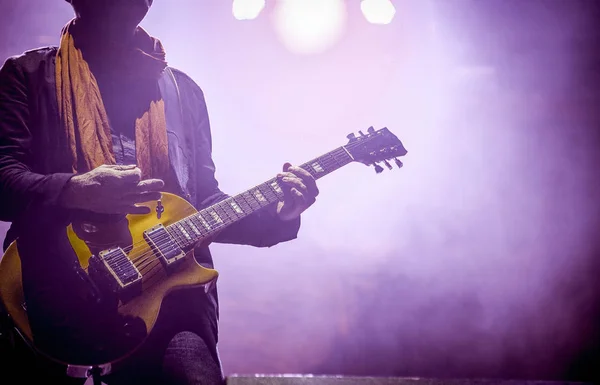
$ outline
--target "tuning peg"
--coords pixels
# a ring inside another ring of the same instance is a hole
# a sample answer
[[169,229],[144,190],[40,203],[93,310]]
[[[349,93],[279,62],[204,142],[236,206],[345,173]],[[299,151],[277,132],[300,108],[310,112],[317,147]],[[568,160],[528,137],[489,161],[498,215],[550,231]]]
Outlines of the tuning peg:
[[381,166],[375,163],[374,162],[374,167],[377,174],[382,173],[384,170]]
[[359,134],[364,137],[365,136],[367,136],[360,130],[359,129]]
[[375,132],[375,130],[373,126],[372,126],[370,127],[369,127],[367,131],[371,134]]
[[399,159],[395,158],[394,160],[398,168],[402,168],[403,166],[403,164]]
[[347,135],[347,139],[349,139],[351,141],[355,139],[356,139],[356,135],[353,133],[351,133]]
[[392,165],[386,160],[384,160],[384,163],[387,168],[391,170],[393,169]]

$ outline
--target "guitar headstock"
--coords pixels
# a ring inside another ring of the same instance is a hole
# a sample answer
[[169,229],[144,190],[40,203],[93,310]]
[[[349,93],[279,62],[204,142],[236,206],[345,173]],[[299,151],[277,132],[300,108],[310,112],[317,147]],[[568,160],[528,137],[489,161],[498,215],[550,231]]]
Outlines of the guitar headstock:
[[386,127],[376,131],[373,127],[369,127],[366,134],[359,130],[359,136],[353,133],[348,135],[349,143],[344,147],[355,160],[368,166],[373,165],[377,173],[381,173],[384,169],[378,163],[382,162],[389,170],[393,168],[389,161],[393,159],[397,166],[400,168],[404,165],[398,158],[407,154],[407,151],[400,140]]

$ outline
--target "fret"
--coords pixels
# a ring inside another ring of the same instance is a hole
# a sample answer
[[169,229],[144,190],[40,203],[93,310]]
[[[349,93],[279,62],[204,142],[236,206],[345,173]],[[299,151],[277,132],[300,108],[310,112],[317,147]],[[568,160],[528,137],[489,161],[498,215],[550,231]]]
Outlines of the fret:
[[265,207],[265,206],[269,205],[269,203],[266,198],[257,186],[250,191],[253,197],[261,207]]
[[222,202],[221,202],[219,206],[220,208],[225,214],[230,221],[235,221],[242,217],[231,207],[230,200],[231,199],[228,199]]
[[253,211],[255,211],[261,208],[261,205],[249,191],[247,191],[240,194],[242,198],[250,206]]
[[182,221],[175,223],[176,228],[177,228],[180,232],[183,236],[183,239],[182,239],[184,247],[189,245],[192,240],[192,236],[185,228],[182,222]]
[[218,203],[212,206],[212,210],[209,209],[209,213],[212,217],[215,222],[219,224],[221,224],[226,223],[230,221],[230,219],[226,213],[221,206],[221,202]]
[[318,173],[314,169],[310,164],[310,162],[300,166],[302,168],[311,174],[312,177],[313,175],[313,178],[316,178]]
[[306,169],[315,179],[317,179],[330,173],[351,162],[352,160],[345,150],[341,147],[310,161],[301,166],[301,167]]
[[194,232],[195,232],[197,237],[200,238],[202,238],[208,235],[205,228],[200,225],[197,222],[197,220],[194,216],[194,218],[190,220],[194,228]]
[[198,218],[197,214],[196,214],[189,217],[188,218],[193,225],[199,232],[201,236],[203,236],[206,234],[204,233],[206,229],[202,224]]
[[191,217],[181,220],[184,224],[189,230],[190,234],[191,234],[196,238],[200,237],[202,234],[200,231],[193,222],[192,218]]
[[213,221],[210,222],[213,227],[213,229],[220,228],[225,222],[223,218],[218,214],[216,208],[212,208],[214,209],[208,211],[208,213],[211,217]]
[[326,172],[326,160],[322,158],[318,158],[318,159],[311,163],[310,166],[314,169],[317,174],[318,175]]
[[278,198],[274,191],[270,188],[269,184],[265,183],[258,185],[258,187],[260,190],[270,203],[272,203],[278,201]]
[[241,205],[235,198],[236,197],[233,197],[228,200],[228,203],[232,210],[236,213],[239,218],[242,218],[246,216],[250,211],[251,210],[246,211]]
[[273,191],[277,200],[280,200],[284,195],[282,188],[279,184],[278,180],[274,178],[270,181],[268,183],[269,188]]
[[352,158],[349,154],[344,148],[341,148],[333,152],[333,157],[340,167],[344,166],[351,162],[352,162]]
[[195,217],[200,224],[209,232],[212,231],[212,227],[209,220],[206,219],[207,214],[205,213],[199,212],[201,213],[196,214]]
[[222,202],[218,202],[211,207],[214,212],[219,217],[218,218],[214,215],[211,213],[211,217],[212,216],[214,220],[218,222],[220,217],[221,222],[229,222],[230,219],[226,212],[224,211]]
[[208,224],[211,231],[215,229],[215,228],[219,226],[219,224],[214,218],[211,214],[209,209],[205,209],[200,212],[202,217],[207,224]]
[[184,237],[180,230],[177,228],[173,226],[169,226],[168,228],[167,226],[167,231],[170,237],[174,240],[177,245],[181,247],[185,245]]
[[[230,197],[177,222],[167,227],[167,232],[174,242],[182,248],[193,245],[196,241],[240,220],[251,214],[280,200],[285,195],[282,186],[277,178],[273,178],[235,196]],[[352,157],[344,147],[340,147],[332,151],[322,155],[300,166],[316,179],[324,176],[344,166],[353,161]]]
[[254,211],[252,207],[247,201],[243,194],[241,194],[233,198],[246,215],[250,214]]
[[339,163],[332,152],[330,152],[325,155],[327,163],[328,163],[328,169],[326,173],[327,174],[328,174],[339,168]]
[[307,169],[307,170],[315,179],[319,177],[319,176],[322,172],[323,168],[320,161],[319,162],[319,158],[318,158],[309,162],[302,166],[300,167]]

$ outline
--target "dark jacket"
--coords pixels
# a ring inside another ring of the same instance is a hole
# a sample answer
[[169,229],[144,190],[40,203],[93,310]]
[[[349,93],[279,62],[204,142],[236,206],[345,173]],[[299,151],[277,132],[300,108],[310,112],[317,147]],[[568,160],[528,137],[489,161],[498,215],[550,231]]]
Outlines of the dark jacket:
[[[46,234],[31,235],[36,221],[45,218],[63,218],[68,224],[69,212],[58,206],[58,199],[63,188],[72,175],[65,134],[60,125],[55,87],[55,70],[56,46],[34,50],[7,60],[0,71],[0,220],[13,223],[4,244],[5,249],[16,237],[31,239],[30,244],[38,244],[43,248],[38,250],[33,246],[29,253],[21,252],[26,295],[39,302],[51,300],[33,288],[37,280],[63,279],[60,275],[65,272],[48,273],[47,251],[41,241]],[[163,74],[162,84],[175,85],[162,95],[165,101],[171,170],[176,177],[177,184],[169,191],[182,196],[198,208],[203,208],[228,196],[219,189],[215,174],[215,166],[211,157],[211,132],[207,108],[202,90],[183,72],[171,68]],[[275,215],[273,210],[266,210],[252,215],[223,231],[214,242],[244,244],[267,247],[296,238],[301,221],[282,222]],[[209,344],[216,345],[218,309],[216,291],[208,296],[209,302],[201,301],[202,310],[185,310],[192,313],[196,311],[199,324],[208,322],[211,336]],[[208,246],[196,249],[197,261],[212,267],[213,263]],[[188,309],[190,303],[198,299],[189,297],[177,299],[179,309]],[[43,277],[30,271],[44,271]],[[41,330],[45,325],[38,322],[36,329]]]

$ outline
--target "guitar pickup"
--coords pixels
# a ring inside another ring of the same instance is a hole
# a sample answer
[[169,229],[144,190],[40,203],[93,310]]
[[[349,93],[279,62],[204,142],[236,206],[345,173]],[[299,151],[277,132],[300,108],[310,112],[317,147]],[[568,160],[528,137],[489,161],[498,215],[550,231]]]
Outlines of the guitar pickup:
[[186,254],[171,236],[163,225],[158,225],[144,232],[144,238],[152,249],[156,256],[158,256],[166,269],[184,258]]
[[120,248],[114,248],[100,252],[97,256],[90,257],[88,273],[90,277],[104,295],[113,295],[125,303],[141,293],[142,289],[142,282],[143,278],[138,269],[128,257],[126,253]]
[[114,248],[99,253],[99,256],[104,266],[110,273],[113,277],[121,290],[129,287],[137,283],[142,281],[142,276],[138,269],[128,257],[126,253],[120,248]]

